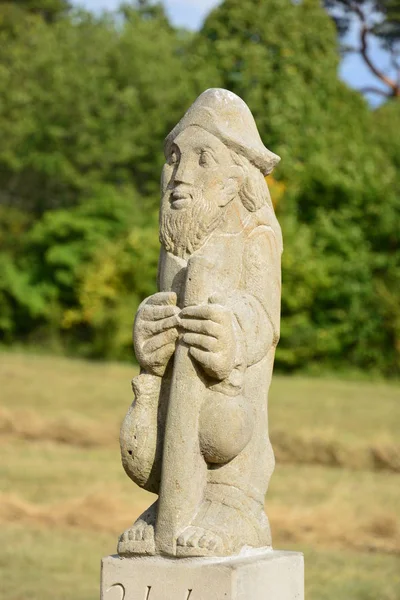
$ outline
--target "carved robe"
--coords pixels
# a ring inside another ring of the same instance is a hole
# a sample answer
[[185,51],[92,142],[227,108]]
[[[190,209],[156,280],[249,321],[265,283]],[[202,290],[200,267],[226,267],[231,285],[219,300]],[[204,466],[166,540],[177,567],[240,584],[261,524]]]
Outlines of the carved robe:
[[[231,503],[252,519],[263,501],[274,466],[274,458],[268,435],[267,401],[276,345],[279,338],[280,306],[280,246],[273,230],[268,224],[268,209],[264,207],[255,213],[250,213],[242,230],[232,233],[214,232],[207,242],[186,261],[162,250],[160,255],[158,281],[159,291],[174,291],[177,295],[179,308],[206,303],[216,294],[233,312],[236,343],[235,367],[224,381],[212,380],[189,355],[187,347],[179,340],[163,378],[142,372],[133,382],[135,399],[125,419],[121,432],[122,461],[126,472],[140,486],[159,495],[158,517],[169,523],[167,528],[159,527],[158,546],[165,553],[175,554],[174,537],[195,516],[205,497]],[[187,486],[184,508],[179,494],[174,504],[174,490],[182,491],[182,486]],[[269,545],[269,530],[266,526],[264,539],[257,540],[254,545]],[[189,427],[190,435],[184,434]]]

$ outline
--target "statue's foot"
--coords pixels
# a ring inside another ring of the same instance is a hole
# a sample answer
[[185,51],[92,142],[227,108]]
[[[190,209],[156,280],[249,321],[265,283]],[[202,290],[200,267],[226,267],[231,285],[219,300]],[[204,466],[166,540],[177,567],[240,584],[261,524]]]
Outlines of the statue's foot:
[[244,546],[256,548],[270,546],[270,533],[268,521],[261,504],[254,501],[239,490],[223,485],[209,485],[206,491],[205,498],[196,516],[190,524],[181,531],[177,538],[176,545],[176,556],[183,557],[228,556],[238,554]]
[[134,555],[155,555],[155,537],[154,532],[156,509],[156,503],[155,503],[139,517],[137,521],[120,536],[117,549],[118,555],[127,557]]
[[176,554],[181,557],[186,556],[221,556],[225,554],[225,544],[223,539],[221,536],[214,532],[201,527],[192,526],[188,526],[179,536],[177,540],[177,547]]
[[177,538],[176,551],[176,555],[180,557],[200,556],[223,556],[233,554],[235,520],[238,516],[236,510],[217,501],[205,500],[192,523],[183,530]]
[[120,536],[117,550],[119,555],[124,556],[129,556],[139,554],[151,555],[155,553],[154,531],[154,527],[139,519],[132,527],[128,529]]

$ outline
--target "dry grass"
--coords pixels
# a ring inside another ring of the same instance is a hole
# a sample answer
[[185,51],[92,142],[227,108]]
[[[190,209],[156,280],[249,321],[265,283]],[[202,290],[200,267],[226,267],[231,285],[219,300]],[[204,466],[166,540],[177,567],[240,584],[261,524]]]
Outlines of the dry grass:
[[[314,546],[318,545],[334,548],[344,548],[362,551],[374,551],[400,555],[400,520],[394,513],[390,514],[386,511],[378,511],[368,518],[362,518],[356,513],[348,510],[339,514],[335,505],[330,503],[316,509],[269,507],[269,515],[274,531],[274,543],[279,545],[287,543],[301,543]],[[28,502],[13,494],[0,494],[0,523],[16,523],[34,526],[57,527],[70,527],[101,532],[120,533],[147,507],[146,503],[136,504],[133,508],[115,497],[104,493],[97,493],[49,505],[39,505]]]
[[0,523],[16,523],[36,526],[57,527],[73,527],[81,529],[115,533],[124,530],[129,522],[134,520],[147,506],[134,505],[134,511],[109,495],[96,493],[83,496],[83,497],[49,505],[38,505],[28,502],[13,494],[0,494]]
[[271,434],[271,439],[277,461],[281,463],[320,465],[335,467],[341,467],[356,470],[360,469],[376,471],[390,471],[394,473],[400,473],[400,444],[390,440],[372,440],[367,444],[341,442],[337,439],[333,439],[329,433],[325,435],[321,432],[316,431],[304,432],[298,435],[272,429]]
[[334,548],[351,549],[366,552],[381,552],[395,554],[400,554],[400,521],[395,513],[389,514],[385,511],[376,511],[375,515],[361,518],[358,514],[350,510],[338,512],[337,507],[331,503],[316,509],[310,509],[306,510],[271,507],[270,518],[275,528],[275,536],[280,544],[293,543]]
[[101,425],[118,422],[122,419],[132,398],[132,394],[130,381],[138,372],[137,367],[122,364],[94,362],[60,357],[50,357],[0,352],[0,384],[1,404],[3,408],[14,410],[34,410],[45,418],[54,418],[58,420],[81,418],[97,421]]
[[[0,532],[1,559],[0,564],[0,598],[10,600],[99,600],[99,577],[100,557],[115,552],[116,540],[115,533],[106,533],[94,530],[82,530],[73,527],[57,528],[22,524],[1,525]],[[304,544],[300,546],[285,543],[285,548],[304,551],[306,568],[306,600],[400,600],[400,558],[394,555],[319,548],[315,549]]]
[[[84,494],[107,495],[131,506],[150,504],[154,497],[136,486],[127,478],[121,466],[118,447],[110,448],[84,448],[47,442],[33,444],[25,440],[7,440],[0,444],[2,459],[0,466],[0,488],[3,493],[14,494],[33,504],[58,504]],[[272,477],[267,497],[268,511],[276,507],[291,511],[298,508],[316,510],[334,501],[338,514],[354,512],[368,520],[375,514],[377,507],[383,507],[389,513],[398,511],[399,501],[399,484],[398,475],[386,472],[356,471],[332,467],[301,465],[282,465],[278,464]]]
[[[320,432],[312,432],[296,435],[283,431],[277,431],[273,429],[270,433],[277,461],[284,464],[310,464],[356,469],[392,471],[400,474],[400,445],[390,440],[371,441],[368,445],[341,443],[336,439],[331,439],[329,433],[324,435]],[[59,419],[42,417],[33,410],[24,410],[12,411],[0,408],[0,436],[36,441],[48,441],[85,448],[92,447],[109,447],[116,444],[118,439],[118,424],[102,426],[92,420],[73,418]]]
[[0,408],[0,436],[35,441],[50,441],[85,448],[102,446],[107,447],[116,443],[118,439],[118,426],[110,427],[103,427],[92,421],[74,418],[59,419],[42,417],[35,410],[24,410],[12,411]]
[[400,383],[343,381],[339,379],[274,376],[272,381],[269,410],[271,427],[279,431],[290,432],[294,434],[318,432],[342,443],[361,444],[365,446],[372,440],[399,441],[400,419]]
[[[130,380],[137,372],[137,367],[115,363],[100,363],[56,357],[48,357],[9,353],[0,353],[0,390],[2,407],[14,410],[34,410],[45,418],[67,419],[84,418],[95,421],[102,426],[121,421],[132,399]],[[274,375],[270,396],[270,422],[273,429],[294,434],[319,432],[343,443],[359,443],[366,447],[372,440],[384,440],[398,442],[398,433],[400,429],[400,384],[353,382],[336,380],[299,377],[285,377]]]
[[[125,475],[120,464],[118,445],[118,428],[131,400],[130,380],[137,370],[126,365],[92,363],[84,361],[0,353],[0,450],[2,457],[0,464],[0,576],[6,600],[53,600],[55,588],[57,600],[89,600],[98,597],[98,560],[101,555],[115,551],[116,538],[152,500],[152,496],[137,488]],[[399,471],[400,389],[398,385],[361,383],[296,377],[286,378],[274,377],[270,406],[270,419],[277,464],[267,497],[275,547],[306,551],[307,600],[400,600],[400,506]]]

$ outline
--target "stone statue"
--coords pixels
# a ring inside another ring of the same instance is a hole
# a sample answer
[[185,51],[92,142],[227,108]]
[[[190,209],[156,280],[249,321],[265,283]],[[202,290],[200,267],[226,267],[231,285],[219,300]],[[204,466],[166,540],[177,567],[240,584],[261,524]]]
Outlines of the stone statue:
[[138,310],[134,325],[134,345],[141,372],[132,382],[135,399],[123,422],[120,439],[123,466],[129,477],[141,487],[158,495],[158,500],[120,538],[117,551],[122,556],[162,554],[177,557],[232,556],[245,549],[271,546],[270,528],[264,509],[264,498],[274,466],[274,457],[268,434],[267,402],[276,345],[279,340],[282,238],[265,179],[280,159],[264,146],[249,108],[238,96],[224,89],[210,89],[201,94],[166,139],[160,215],[160,234],[161,248],[158,273],[158,292],[143,301]]

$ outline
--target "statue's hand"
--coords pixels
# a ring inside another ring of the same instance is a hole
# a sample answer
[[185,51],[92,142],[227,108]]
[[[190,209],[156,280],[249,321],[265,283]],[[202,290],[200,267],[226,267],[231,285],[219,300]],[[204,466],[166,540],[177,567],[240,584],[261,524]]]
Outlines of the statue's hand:
[[133,334],[135,353],[141,367],[153,374],[160,376],[164,374],[168,362],[175,350],[176,342],[178,335],[177,327],[179,320],[178,315],[180,310],[176,305],[177,298],[175,293],[171,292],[161,292],[150,296],[147,300],[140,308],[136,316]]
[[215,295],[209,298],[209,305],[189,306],[180,312],[180,323],[184,331],[183,340],[190,348],[189,353],[204,368],[205,372],[216,379],[223,380],[229,376],[235,366],[235,360],[237,355],[236,340],[234,325],[235,317],[231,309],[222,305],[220,298]]

